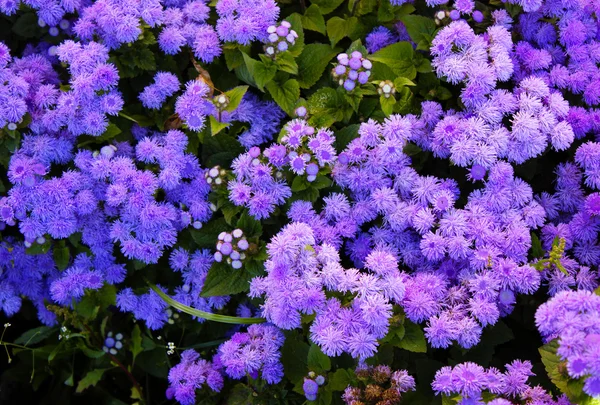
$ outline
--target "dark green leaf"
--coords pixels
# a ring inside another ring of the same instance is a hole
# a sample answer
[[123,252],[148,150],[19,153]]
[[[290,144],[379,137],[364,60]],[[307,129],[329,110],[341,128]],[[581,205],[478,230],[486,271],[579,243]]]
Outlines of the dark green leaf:
[[249,72],[254,79],[257,87],[263,92],[265,84],[273,80],[277,71],[277,67],[273,64],[267,65],[265,63],[252,59],[251,57],[244,53],[243,56],[244,61]]
[[53,250],[53,255],[54,261],[58,269],[62,271],[62,270],[66,269],[69,263],[70,256],[70,252],[68,247],[55,247]]
[[134,362],[136,358],[139,353],[140,353],[144,350],[142,346],[142,340],[141,331],[139,325],[136,324],[132,332],[131,337],[131,350],[133,357]]
[[292,192],[297,192],[305,190],[309,188],[310,187],[310,183],[306,180],[306,177],[302,175],[299,175],[294,178],[291,187]]
[[335,143],[336,149],[340,154],[352,140],[358,137],[358,133],[359,125],[357,124],[353,124],[348,126],[347,126],[340,130],[335,133],[336,139]]
[[331,368],[331,361],[329,357],[322,352],[318,345],[312,344],[308,352],[307,363],[309,369],[318,373],[329,371]]
[[388,46],[369,56],[369,59],[373,61],[382,63],[386,65],[397,75],[411,79],[415,79],[417,71],[413,63],[413,49],[410,43],[406,42],[399,42]]
[[49,327],[45,326],[41,326],[33,329],[31,329],[25,332],[14,341],[15,344],[26,346],[37,344],[52,335],[56,332],[56,328]]
[[313,86],[323,74],[329,63],[340,51],[339,47],[332,49],[331,47],[325,44],[309,44],[304,49],[302,53],[297,59],[298,67],[298,80],[300,87],[308,89]]
[[262,226],[260,222],[252,217],[248,213],[244,212],[240,217],[237,222],[236,227],[241,229],[244,233],[247,238],[251,238],[258,237],[262,235]]
[[353,380],[353,372],[349,372],[348,370],[344,369],[339,369],[332,373],[329,374],[329,378],[328,387],[333,391],[344,391],[347,387],[347,386],[351,384]]
[[[14,33],[19,36],[25,38],[31,38],[36,36],[41,33],[41,29],[38,24],[38,18],[36,12],[27,12],[18,17],[14,24],[13,23],[11,28]],[[6,20],[5,22],[7,25],[8,23]]]
[[79,382],[76,389],[76,393],[80,393],[92,386],[94,386],[102,379],[103,375],[109,368],[104,368],[102,369],[95,369],[88,372]]
[[317,5],[323,15],[329,14],[342,4],[344,0],[311,0],[311,3]]
[[326,28],[325,21],[322,14],[320,8],[315,4],[311,4],[307,9],[302,17],[302,22],[303,28],[321,33],[322,34],[326,34]]
[[248,291],[249,287],[249,282],[251,278],[244,269],[234,269],[226,263],[222,263],[214,262],[209,271],[204,282],[204,286],[202,290],[201,296],[205,297],[230,295]]
[[298,75],[298,65],[294,57],[290,52],[283,52],[278,54],[276,58],[276,63],[280,70],[294,75]]
[[80,340],[77,340],[76,346],[80,349],[83,354],[89,358],[96,359],[103,357],[106,353],[102,350],[100,350],[88,347],[84,341],[79,339]]
[[307,361],[309,349],[309,345],[302,340],[302,336],[295,331],[285,332],[286,336],[285,342],[281,350],[281,361],[283,365],[285,376],[294,384],[303,380],[307,373]]
[[427,351],[427,347],[424,335],[422,330],[419,325],[414,323],[409,320],[404,321],[405,332],[404,336],[402,340],[399,345],[400,348],[413,352],[421,353],[425,353]]
[[227,226],[224,218],[219,218],[211,220],[207,223],[199,230],[190,230],[192,237],[199,248],[213,248],[215,247],[218,235],[223,231],[227,229],[226,226]]
[[277,104],[290,116],[294,115],[293,111],[300,97],[300,89],[298,81],[294,79],[288,79],[285,83],[281,84],[275,81],[271,81],[266,84],[267,89]]
[[437,27],[433,19],[414,14],[402,16],[401,20],[405,25],[409,35],[414,43],[419,43],[423,40],[428,46],[435,35]]
[[330,40],[332,47],[336,45],[339,41],[345,37],[350,36],[356,28],[358,24],[358,19],[355,17],[351,17],[346,20],[342,18],[336,16],[328,20],[326,28],[327,30],[327,35]]
[[302,23],[302,15],[297,13],[293,13],[284,20],[288,21],[291,25],[291,29],[295,30],[298,35],[298,38],[296,38],[294,45],[290,46],[287,52],[296,57],[302,53],[304,46],[304,35]]

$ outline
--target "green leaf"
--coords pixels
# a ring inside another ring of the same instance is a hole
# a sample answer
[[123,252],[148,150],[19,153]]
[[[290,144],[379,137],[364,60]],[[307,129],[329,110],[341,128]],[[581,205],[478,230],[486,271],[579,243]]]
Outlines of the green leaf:
[[335,144],[337,152],[340,153],[345,149],[350,142],[358,137],[358,131],[360,124],[353,124],[343,128],[335,133]]
[[286,338],[281,350],[281,361],[283,365],[286,378],[295,384],[303,380],[307,373],[307,361],[309,350],[309,345],[304,342],[302,335],[301,335],[295,331],[285,331]]
[[[14,33],[18,36],[24,38],[30,38],[34,37],[38,35],[42,32],[38,24],[38,18],[35,12],[27,12],[17,18],[17,20],[13,23],[11,28]],[[9,24],[8,22],[5,23]]]
[[209,119],[211,134],[213,136],[217,135],[219,132],[226,128],[230,126],[230,123],[219,122],[213,115],[209,115]]
[[416,86],[416,84],[412,81],[404,77],[396,77],[398,78],[394,79],[394,86],[396,89],[400,89],[401,87],[408,86]]
[[228,43],[223,47],[223,51],[227,67],[229,70],[233,70],[239,67],[244,64],[244,59],[243,55],[250,52],[250,46],[244,46],[234,43]]
[[294,115],[293,111],[300,97],[300,89],[298,81],[294,79],[288,79],[285,83],[281,84],[275,81],[271,81],[266,84],[266,87],[276,103],[290,116]]
[[241,102],[243,97],[248,90],[248,86],[238,86],[224,93],[229,98],[229,102],[225,110],[230,112],[235,110]]
[[545,253],[545,251],[542,246],[541,242],[538,236],[533,231],[529,234],[531,234],[531,257],[535,259],[537,258],[538,259],[544,257]]
[[291,29],[295,30],[298,35],[298,38],[296,38],[294,45],[290,46],[287,51],[289,53],[293,56],[296,57],[302,53],[305,44],[304,41],[304,35],[302,21],[302,15],[297,13],[293,13],[284,20],[288,21],[291,25]]
[[382,110],[383,111],[385,115],[389,117],[393,112],[396,101],[395,97],[392,95],[388,96],[390,97],[384,97],[386,96],[382,95],[380,97],[380,102]]
[[235,138],[226,134],[222,134],[218,136],[208,137],[204,138],[202,148],[202,153],[201,157],[206,167],[212,167],[218,165],[224,167],[228,167],[231,162],[241,153],[245,150],[244,149]]
[[190,230],[191,235],[195,242],[199,248],[213,248],[215,247],[218,235],[226,228],[226,223],[224,218],[218,218],[212,220],[207,223],[199,230]]
[[353,371],[352,374],[345,369],[339,369],[332,373],[329,374],[329,378],[328,387],[333,391],[344,391],[347,387],[347,386],[351,384],[353,380]]
[[122,130],[114,124],[110,122],[106,130],[98,137],[94,139],[94,142],[98,143],[102,143],[108,141],[112,139],[122,132]]
[[342,4],[344,0],[311,0],[311,3],[317,5],[323,15],[329,14]]
[[304,29],[315,31],[325,35],[326,33],[326,28],[325,21],[322,14],[320,8],[315,4],[311,4],[306,10],[302,18],[302,25]]
[[247,291],[249,288],[249,279],[247,273],[242,269],[234,269],[225,263],[214,262],[209,270],[205,280],[201,295],[202,297],[219,296],[223,296],[235,294]]
[[95,369],[88,372],[79,382],[76,389],[76,393],[80,393],[92,386],[94,386],[102,379],[103,375],[109,368],[105,368],[101,369]]
[[332,181],[328,176],[322,175],[318,175],[316,179],[313,182],[309,183],[310,187],[314,188],[318,190],[330,187],[332,185]]
[[342,50],[338,48],[331,49],[331,47],[325,44],[309,44],[304,49],[302,53],[298,58],[297,62],[299,67],[298,74],[298,81],[301,88],[307,89],[311,87],[320,79],[331,60]]
[[263,323],[267,320],[263,318],[251,318],[235,317],[215,314],[199,310],[196,309],[183,304],[173,299],[163,292],[157,287],[150,283],[147,284],[168,304],[172,307],[180,311],[196,317],[198,317],[217,322],[231,324],[248,324]]
[[407,42],[399,42],[388,46],[369,56],[369,59],[373,61],[382,63],[389,67],[396,75],[408,78],[409,79],[415,79],[417,71],[413,63],[413,49],[411,44]]
[[251,57],[244,53],[243,56],[244,61],[249,72],[254,79],[258,88],[264,92],[264,86],[269,82],[273,80],[277,72],[277,68],[274,64],[266,65],[265,63],[252,59]]
[[106,353],[102,350],[95,349],[88,346],[86,344],[83,340],[78,339],[76,342],[76,346],[80,349],[83,354],[89,358],[97,359],[104,356]]
[[552,382],[564,393],[568,395],[572,394],[569,389],[568,384],[569,377],[566,373],[565,363],[561,360],[557,353],[558,346],[558,342],[556,339],[538,349],[547,373]]
[[140,353],[144,350],[142,346],[142,339],[141,332],[140,328],[138,324],[136,324],[132,332],[131,337],[131,350],[133,357],[134,362],[136,358],[139,353]]
[[332,47],[336,45],[339,41],[345,37],[350,36],[354,31],[358,25],[358,19],[355,17],[351,17],[346,20],[342,18],[335,16],[328,20],[326,28],[327,32],[327,35],[330,40]]
[[402,340],[399,345],[400,348],[413,352],[422,353],[426,353],[427,349],[426,341],[422,330],[419,325],[414,323],[409,320],[404,321],[405,332],[404,336]]
[[308,352],[307,363],[309,369],[318,373],[329,371],[331,368],[331,361],[329,357],[322,352],[318,345],[312,344]]
[[294,75],[298,75],[298,65],[294,57],[291,53],[287,52],[282,52],[277,55],[276,59],[276,63],[279,69],[280,70]]
[[243,230],[244,234],[247,238],[251,238],[258,237],[262,235],[262,227],[261,222],[255,219],[247,213],[245,211],[240,217],[237,222],[236,227]]
[[405,25],[409,35],[413,41],[418,44],[424,41],[427,49],[435,35],[437,28],[433,19],[417,15],[410,14],[412,15],[406,15],[400,18],[400,19]]
[[52,335],[56,332],[56,328],[44,326],[31,329],[25,332],[14,341],[15,344],[26,346],[36,344],[42,341]]
[[325,87],[318,90],[309,97],[306,106],[310,115],[309,122],[313,127],[328,127],[337,121],[341,121],[343,118],[343,112],[341,108],[340,98],[335,90],[329,87]]
[[226,403],[232,405],[248,405],[253,403],[253,395],[254,391],[247,385],[242,383],[237,383],[231,390],[227,398]]
[[53,255],[54,261],[57,267],[61,271],[66,269],[69,263],[70,255],[70,251],[68,247],[62,246],[64,247],[55,247],[53,250]]
[[297,192],[305,190],[309,188],[311,184],[307,181],[305,176],[299,175],[294,178],[291,187],[292,192]]

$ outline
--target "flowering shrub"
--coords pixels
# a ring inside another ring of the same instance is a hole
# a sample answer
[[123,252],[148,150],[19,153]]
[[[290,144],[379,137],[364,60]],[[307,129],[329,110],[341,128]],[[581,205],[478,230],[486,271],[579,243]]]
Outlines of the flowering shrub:
[[0,0],[0,278],[1,347],[0,403],[181,404],[295,404],[594,405],[600,401],[600,3],[595,0],[517,0],[478,2],[471,0],[48,0]]

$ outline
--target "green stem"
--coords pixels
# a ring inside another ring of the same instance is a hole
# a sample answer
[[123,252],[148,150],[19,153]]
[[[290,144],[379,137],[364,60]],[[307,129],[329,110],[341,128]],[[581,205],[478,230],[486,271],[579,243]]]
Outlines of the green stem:
[[167,304],[180,311],[194,316],[217,322],[231,324],[253,324],[266,322],[266,318],[249,318],[237,317],[215,314],[199,310],[183,304],[173,299],[163,292],[156,286],[147,281],[147,282],[151,289],[155,291]]

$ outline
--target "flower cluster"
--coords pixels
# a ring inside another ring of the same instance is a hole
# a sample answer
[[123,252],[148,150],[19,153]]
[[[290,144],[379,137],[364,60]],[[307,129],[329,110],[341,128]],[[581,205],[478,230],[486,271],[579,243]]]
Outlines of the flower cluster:
[[290,46],[295,44],[295,41],[298,37],[297,32],[291,28],[291,24],[283,20],[279,26],[272,25],[267,28],[268,38],[265,47],[265,53],[273,58],[278,53],[286,51]]
[[[277,170],[269,161],[259,148],[255,146],[245,153],[237,157],[232,164],[233,173],[236,178],[228,182],[229,199],[234,205],[247,207],[251,216],[257,219],[267,218],[275,210],[276,206],[284,203],[291,195],[291,190],[283,178],[283,173]],[[285,147],[283,150],[283,157],[285,157]]]
[[214,361],[220,363],[224,369],[225,374],[234,379],[240,379],[249,376],[255,379],[260,377],[269,384],[276,384],[283,378],[283,367],[279,359],[280,355],[280,349],[284,342],[284,335],[279,329],[272,325],[266,324],[255,324],[248,327],[247,332],[237,332],[227,341],[220,346]]
[[[400,303],[404,294],[404,284],[393,255],[387,252],[375,252],[367,259],[371,273],[362,273],[355,269],[346,270],[341,266],[339,254],[333,246],[327,244],[317,245],[313,231],[309,225],[302,223],[293,223],[283,228],[271,241],[267,247],[269,258],[264,265],[268,276],[254,278],[251,283],[250,295],[254,297],[265,295],[265,302],[262,308],[263,314],[270,322],[285,330],[300,327],[301,314],[317,314],[310,328],[312,340],[319,345],[324,353],[330,356],[336,356],[348,351],[353,357],[365,359],[375,353],[379,340],[387,333],[389,320],[392,314],[391,301]],[[327,297],[325,290],[356,294],[351,305],[342,307],[340,299]]]
[[559,293],[547,302],[539,307],[536,313],[536,325],[546,342],[558,338],[558,346],[557,353],[566,363],[566,369],[570,377],[576,379],[583,378],[585,381],[583,389],[587,394],[593,397],[600,396],[600,377],[598,373],[600,365],[600,354],[598,349],[600,341],[600,324],[598,320],[600,313],[600,296],[588,291],[564,291]]
[[175,106],[175,111],[184,122],[188,128],[194,131],[201,131],[204,127],[205,121],[207,116],[215,112],[215,105],[208,98],[210,91],[209,86],[203,80],[199,79],[190,81],[186,83],[184,93],[178,97]]
[[371,74],[372,63],[359,51],[353,51],[350,56],[346,53],[342,53],[337,56],[338,64],[333,69],[332,74],[334,79],[349,92],[355,89],[357,81],[360,86],[367,83]]
[[196,403],[196,391],[206,386],[212,391],[219,392],[223,387],[224,381],[218,365],[205,360],[201,359],[198,353],[192,349],[188,349],[181,353],[181,362],[170,369],[168,377],[169,385],[166,394],[167,399],[174,399],[183,405],[192,405]]
[[145,87],[144,91],[138,96],[145,108],[156,109],[162,108],[161,107],[168,97],[172,96],[180,87],[180,82],[174,74],[167,72],[157,72],[154,77],[154,83]]
[[304,378],[303,389],[306,399],[310,401],[315,401],[317,397],[319,387],[325,383],[325,378],[321,375],[317,375],[313,372],[310,372],[308,376]]
[[461,395],[460,404],[482,403],[482,394],[487,393],[492,394],[494,399],[486,403],[494,405],[505,405],[514,404],[508,398],[518,398],[526,404],[570,405],[570,401],[564,396],[554,401],[552,396],[539,386],[531,387],[527,382],[530,376],[534,375],[532,371],[532,364],[528,361],[516,360],[507,365],[504,373],[493,367],[486,369],[472,362],[461,363],[453,367],[445,366],[436,372],[432,387],[437,394],[441,393],[447,396]]
[[406,26],[400,21],[394,25],[392,30],[388,29],[387,27],[381,26],[375,28],[366,36],[365,41],[367,50],[371,55],[383,48],[399,41],[411,41],[410,37],[407,32]]
[[222,0],[217,3],[216,9],[219,16],[216,27],[217,32],[221,40],[227,42],[237,42],[244,45],[247,45],[256,40],[265,41],[269,35],[268,28],[276,24],[280,12],[279,8],[274,0]]
[[224,232],[220,233],[218,237],[218,242],[216,247],[217,251],[214,255],[214,260],[220,262],[224,260],[235,269],[241,269],[243,261],[246,257],[245,251],[249,248],[249,243],[245,237],[241,229],[235,229],[232,233]]
[[321,169],[328,166],[332,166],[336,158],[336,152],[332,145],[335,141],[335,136],[331,130],[324,128],[317,130],[302,119],[295,119],[286,124],[283,129],[283,135],[281,139],[281,144],[285,146],[285,149],[278,145],[273,146],[265,150],[264,154],[268,157],[271,164],[280,169],[287,165],[292,172],[297,175],[301,175],[306,174],[306,178],[309,183],[315,181]]
[[34,255],[27,254],[23,243],[19,243],[11,238],[6,238],[0,245],[0,310],[8,317],[13,316],[21,309],[23,298],[27,298],[37,308],[39,321],[51,327],[57,323],[55,315],[47,309],[45,301],[50,299],[50,284],[60,275],[52,258],[52,250],[44,254]]
[[169,55],[173,55],[179,53],[183,46],[188,46],[193,52],[195,57],[205,63],[209,63],[222,54],[221,45],[217,34],[212,26],[205,22],[209,17],[210,9],[204,0],[195,0],[188,2],[181,2],[177,1],[165,2],[172,7],[166,7],[163,14],[163,28],[158,37],[158,42],[162,51]]
[[355,372],[356,375],[362,386],[357,387],[353,386],[348,386],[345,390],[342,398],[347,405],[359,404],[372,405],[380,405],[378,404],[395,405],[400,404],[403,393],[410,391],[415,390],[415,382],[413,377],[408,374],[405,370],[399,370],[393,371],[389,366],[385,365],[372,366],[360,365]]

